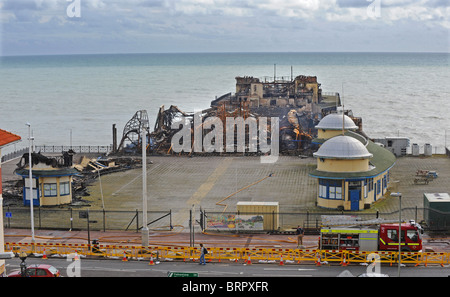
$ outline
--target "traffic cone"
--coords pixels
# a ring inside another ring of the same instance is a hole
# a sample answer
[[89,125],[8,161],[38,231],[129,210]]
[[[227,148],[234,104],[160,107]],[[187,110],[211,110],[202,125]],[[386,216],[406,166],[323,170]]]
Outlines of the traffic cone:
[[128,261],[126,255],[124,251],[124,255],[122,261]]
[[150,260],[149,265],[154,265],[153,258],[153,256],[151,256]]
[[45,248],[44,247],[42,259],[47,259]]
[[281,255],[280,261],[279,265],[284,265],[283,256]]
[[344,256],[342,263],[341,261],[342,266],[347,266],[348,265],[346,261],[346,257]]
[[252,265],[251,260],[249,255],[246,263],[247,265],[251,265],[251,263]]
[[75,255],[73,259],[75,261],[79,260],[78,254],[76,252]]
[[321,266],[321,261],[320,254],[318,254],[316,264],[316,266]]

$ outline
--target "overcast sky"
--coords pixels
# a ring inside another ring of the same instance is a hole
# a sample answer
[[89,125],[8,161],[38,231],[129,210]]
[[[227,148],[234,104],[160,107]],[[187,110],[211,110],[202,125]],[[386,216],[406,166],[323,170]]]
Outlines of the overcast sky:
[[2,55],[116,53],[206,52],[338,52],[343,51],[384,52],[449,52],[450,10],[450,0],[237,0],[0,0],[1,47]]

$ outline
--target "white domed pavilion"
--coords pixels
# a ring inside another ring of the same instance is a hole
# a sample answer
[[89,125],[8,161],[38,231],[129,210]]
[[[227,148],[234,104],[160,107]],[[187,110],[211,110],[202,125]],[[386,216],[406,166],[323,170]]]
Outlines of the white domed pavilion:
[[350,117],[339,114],[330,114],[323,118],[317,126],[318,132],[318,138],[312,141],[320,145],[319,149],[313,154],[317,159],[317,168],[310,175],[318,179],[318,187],[317,206],[330,209],[353,210],[361,210],[368,207],[384,195],[389,183],[389,170],[395,165],[395,156],[387,150],[374,143],[362,135],[352,131],[358,128]]

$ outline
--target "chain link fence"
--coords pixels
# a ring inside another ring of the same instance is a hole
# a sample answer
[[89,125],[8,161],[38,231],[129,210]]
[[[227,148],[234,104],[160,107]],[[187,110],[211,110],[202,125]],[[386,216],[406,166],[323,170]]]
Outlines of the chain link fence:
[[[339,216],[354,216],[358,217],[363,221],[367,221],[375,219],[380,219],[388,221],[399,221],[399,211],[389,212],[355,212],[333,211],[319,211],[291,212],[269,212],[265,213],[257,212],[246,213],[242,212],[212,212],[202,211],[200,222],[203,230],[214,230],[219,231],[224,230],[242,232],[256,231],[273,232],[295,232],[296,226],[300,226],[305,230],[305,234],[318,234],[322,223],[322,215],[330,216],[334,215]],[[450,212],[443,212],[428,208],[410,207],[412,208],[402,208],[401,215],[403,221],[408,222],[411,220],[422,224],[425,230],[450,232]],[[245,219],[248,222],[247,227],[238,227]],[[430,216],[431,213],[433,219],[425,219],[426,216]],[[260,221],[264,221],[257,225],[258,217]]]
[[[356,216],[363,220],[381,219],[385,220],[398,221],[399,217],[399,210],[390,213],[378,212],[359,212],[325,211],[287,212],[248,213],[240,212],[217,212],[201,210],[194,220],[203,230],[213,231],[262,232],[294,232],[297,226],[302,226],[307,234],[317,234],[322,223],[321,216],[342,215]],[[36,229],[86,230],[109,231],[116,230],[134,230],[139,231],[142,227],[142,211],[96,210],[86,210],[70,208],[58,209],[42,207],[34,207],[34,223]],[[407,222],[411,220],[422,224],[426,230],[450,232],[450,213],[442,212],[433,209],[414,207],[412,208],[402,208],[402,219]],[[31,228],[30,209],[25,207],[3,207],[3,220],[5,228]],[[170,211],[151,211],[147,213],[149,229],[166,230],[173,230],[172,220],[177,214]],[[247,228],[239,228],[238,224],[247,220]],[[433,220],[424,218],[432,213]]]
[[[52,209],[41,207],[35,207],[33,212],[34,216],[34,226],[38,229],[84,230],[102,231],[111,230],[135,230],[138,232],[142,227],[142,211],[122,211],[100,210],[84,210],[71,208],[61,209]],[[3,217],[4,228],[31,228],[31,224],[30,209],[21,207],[3,207]],[[165,212],[155,211],[151,211],[147,212],[148,222],[149,229],[168,230],[172,230],[172,213],[170,210]]]

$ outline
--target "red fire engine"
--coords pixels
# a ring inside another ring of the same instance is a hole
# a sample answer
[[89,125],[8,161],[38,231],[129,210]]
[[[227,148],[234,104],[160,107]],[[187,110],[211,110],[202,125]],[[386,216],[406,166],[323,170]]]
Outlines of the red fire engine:
[[[398,236],[399,230],[399,224],[391,224],[384,223],[376,225],[366,226],[361,225],[357,226],[334,226],[322,227],[319,240],[319,248],[326,250],[344,250],[367,251],[398,251],[399,247],[399,240]],[[422,229],[419,225],[412,221],[410,222],[401,224],[401,250],[414,252],[422,250],[422,241],[421,237]]]
[[[400,242],[402,251],[418,251],[422,250],[421,228],[417,224],[411,223],[405,224],[401,224],[401,238]],[[390,251],[388,250],[398,251],[399,243],[398,233],[399,229],[399,224],[381,224],[379,231],[379,250],[383,250]]]

